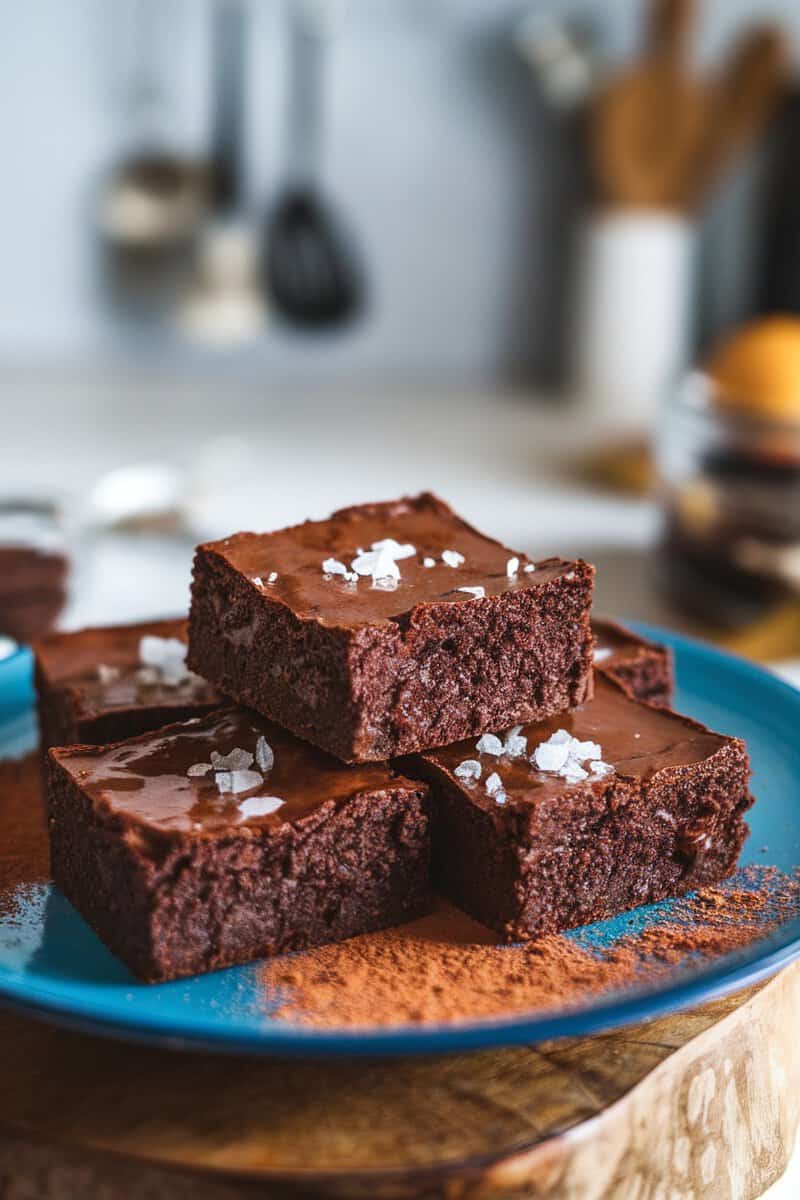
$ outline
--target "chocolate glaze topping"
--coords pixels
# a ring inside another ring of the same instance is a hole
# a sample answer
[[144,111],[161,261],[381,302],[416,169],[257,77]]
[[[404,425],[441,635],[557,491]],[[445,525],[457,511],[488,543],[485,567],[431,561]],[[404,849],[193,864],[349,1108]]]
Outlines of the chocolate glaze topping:
[[[513,759],[477,753],[475,738],[426,754],[422,758],[438,767],[481,808],[491,811],[499,808],[494,799],[485,792],[485,781],[494,770],[500,775],[508,806],[515,804],[532,804],[559,794],[571,787],[604,789],[615,776],[570,785],[556,774],[539,772],[528,759],[537,746],[557,730],[564,729],[579,740],[600,743],[603,761],[614,766],[616,777],[631,777],[645,780],[665,768],[686,766],[706,759],[732,740],[716,734],[689,718],[630,699],[619,686],[597,674],[593,701],[542,723],[524,726],[520,732],[527,737],[527,757]],[[479,759],[482,767],[481,779],[473,785],[466,784],[452,773],[464,759]]]
[[[78,632],[49,634],[37,644],[37,655],[45,668],[50,686],[67,686],[80,693],[81,715],[89,717],[114,709],[124,709],[138,706],[179,705],[185,703],[212,704],[218,697],[213,688],[197,675],[173,687],[158,683],[144,683],[137,677],[142,665],[139,656],[139,642],[146,635],[187,641],[187,623],[183,618],[132,625],[90,628]],[[120,673],[109,681],[103,681],[98,674],[98,664],[116,669]]]
[[[225,829],[248,827],[273,829],[309,815],[329,801],[341,801],[362,792],[395,786],[413,786],[393,775],[385,764],[346,766],[248,710],[233,708],[216,712],[204,718],[170,726],[108,747],[78,747],[54,750],[53,755],[91,799],[99,813],[168,834],[216,834]],[[274,752],[274,764],[261,785],[237,794],[221,794],[212,776],[187,777],[189,766],[210,762],[212,751],[225,755],[237,748],[253,753],[262,734]],[[255,797],[277,797],[285,802],[276,812],[244,819],[239,803]]]
[[[529,559],[480,533],[462,520],[445,503],[428,492],[417,497],[341,510],[325,521],[309,522],[270,534],[240,533],[204,547],[250,579],[262,579],[259,589],[267,598],[284,603],[297,615],[341,626],[396,619],[423,602],[471,602],[474,598],[458,588],[482,586],[487,596],[537,587],[570,570],[576,564],[556,558],[540,562],[533,573],[522,570]],[[397,561],[401,577],[394,588],[374,584],[371,577],[361,577],[358,582],[347,582],[340,576],[325,576],[321,564],[331,557],[349,568],[358,551],[386,538],[413,545],[417,554]],[[454,568],[441,561],[441,553],[451,549],[464,556],[464,563]],[[519,573],[509,578],[506,565],[512,557],[519,557]],[[423,566],[425,557],[436,559],[434,567]],[[271,584],[266,581],[274,571],[278,578]]]

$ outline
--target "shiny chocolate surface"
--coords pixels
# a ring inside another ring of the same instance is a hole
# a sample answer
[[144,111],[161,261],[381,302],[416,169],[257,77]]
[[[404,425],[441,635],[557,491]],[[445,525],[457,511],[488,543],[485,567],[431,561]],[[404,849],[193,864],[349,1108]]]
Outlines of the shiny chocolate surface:
[[[495,771],[500,777],[507,805],[536,803],[575,787],[605,788],[614,776],[572,784],[556,774],[540,772],[528,759],[536,747],[561,728],[582,741],[600,743],[602,761],[614,766],[616,776],[646,780],[662,769],[686,766],[707,759],[730,740],[668,710],[658,709],[631,699],[613,682],[599,675],[595,682],[595,696],[591,701],[572,711],[537,724],[523,726],[520,733],[527,738],[526,756],[517,758],[499,757],[477,751],[475,738],[442,749],[425,753],[424,759],[438,767],[479,806],[491,812],[501,806],[485,790],[486,779]],[[472,784],[466,783],[453,774],[459,763],[476,758],[481,764],[481,779]]]
[[[327,802],[347,799],[357,794],[397,785],[397,780],[383,763],[348,767],[246,709],[232,708],[103,748],[66,748],[52,752],[100,813],[169,833],[208,835],[244,826],[273,829],[306,816]],[[259,738],[263,736],[275,756],[272,769],[260,771],[255,761],[250,768],[263,777],[256,784],[234,794],[221,786],[227,782],[215,771],[193,777],[186,774],[192,766],[212,762],[212,754],[228,755],[237,748],[255,755]],[[257,815],[246,815],[259,806],[245,801],[282,801],[273,811]]]
[[[272,533],[241,533],[205,546],[250,580],[266,598],[284,603],[297,615],[341,626],[396,619],[424,602],[474,603],[476,598],[460,588],[483,587],[486,597],[536,588],[572,571],[576,563],[554,558],[536,564],[533,571],[524,571],[531,560],[476,531],[433,495],[424,494],[415,498],[342,510],[326,520],[310,522]],[[414,553],[397,561],[400,579],[394,583],[376,582],[367,575],[353,581],[323,570],[323,563],[332,558],[349,570],[358,553],[387,538],[413,547]],[[444,551],[454,551],[465,560],[455,567],[442,560]],[[519,559],[518,571],[509,574],[509,559]]]

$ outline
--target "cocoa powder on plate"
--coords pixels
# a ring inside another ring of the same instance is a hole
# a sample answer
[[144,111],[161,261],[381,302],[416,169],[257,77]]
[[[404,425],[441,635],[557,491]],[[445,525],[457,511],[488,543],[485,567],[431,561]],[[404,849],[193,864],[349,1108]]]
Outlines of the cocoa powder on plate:
[[693,962],[744,948],[788,918],[800,914],[800,883],[770,868],[745,867],[733,880],[663,906],[644,930],[633,929],[606,948],[596,946],[585,934],[548,936],[527,944],[501,945],[493,933],[442,901],[432,915],[398,928],[271,960],[262,969],[262,978],[278,1019],[321,1028],[347,1027],[370,1028],[406,1024],[450,1023],[462,1020],[511,1017],[536,1010],[578,1006],[597,996],[633,987],[643,988]]

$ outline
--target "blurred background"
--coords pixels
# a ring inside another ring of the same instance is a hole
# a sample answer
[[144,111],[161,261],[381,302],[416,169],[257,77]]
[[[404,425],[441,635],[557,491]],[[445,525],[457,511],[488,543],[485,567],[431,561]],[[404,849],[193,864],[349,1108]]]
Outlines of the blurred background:
[[0,54],[5,96],[0,122],[4,160],[0,263],[0,646],[27,639],[55,621],[67,627],[184,610],[193,545],[200,539],[321,516],[343,504],[432,487],[488,532],[533,555],[580,553],[598,564],[598,609],[623,618],[646,618],[713,637],[793,673],[800,645],[800,9],[790,0],[536,0],[72,0],[32,0],[9,11]]

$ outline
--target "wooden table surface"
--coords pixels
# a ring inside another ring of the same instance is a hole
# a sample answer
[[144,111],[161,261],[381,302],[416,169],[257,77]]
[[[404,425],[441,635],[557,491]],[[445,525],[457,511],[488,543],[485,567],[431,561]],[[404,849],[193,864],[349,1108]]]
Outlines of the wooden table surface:
[[777,1179],[789,1159],[800,1120],[800,1041],[794,1031],[800,1007],[800,963],[763,985],[699,1008],[607,1035],[447,1057],[313,1062],[231,1058],[94,1039],[6,1013],[0,1019],[0,1196],[15,1200],[83,1200],[87,1197],[220,1200],[257,1196],[275,1200],[297,1194],[364,1200],[546,1198],[554,1200],[642,1200],[670,1197],[751,1200]]

